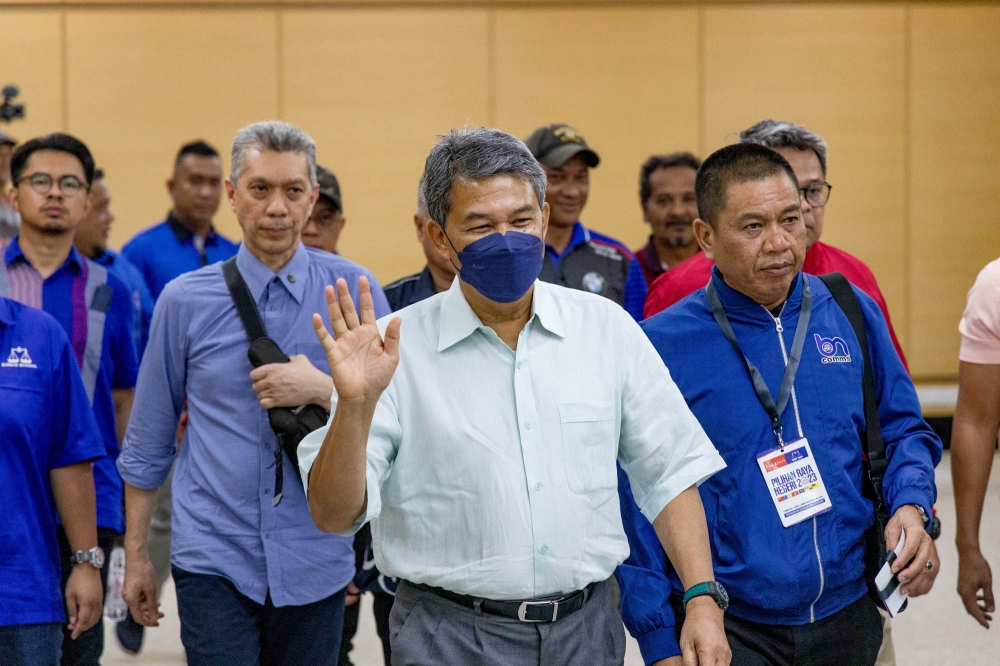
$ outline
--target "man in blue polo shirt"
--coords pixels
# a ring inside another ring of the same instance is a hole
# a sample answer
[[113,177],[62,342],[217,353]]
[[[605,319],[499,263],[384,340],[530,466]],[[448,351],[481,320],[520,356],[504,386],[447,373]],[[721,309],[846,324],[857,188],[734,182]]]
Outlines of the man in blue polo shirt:
[[103,170],[96,168],[88,199],[88,210],[76,230],[74,237],[74,245],[80,253],[106,268],[121,279],[129,287],[136,314],[136,325],[134,339],[137,351],[137,358],[141,359],[147,341],[154,303],[142,273],[126,257],[107,247],[110,228],[115,219],[110,210],[110,195]]
[[138,234],[124,246],[122,252],[143,274],[154,300],[158,298],[166,284],[179,275],[234,256],[238,246],[215,231],[212,220],[221,202],[222,192],[222,165],[217,151],[205,141],[193,141],[181,147],[175,160],[173,175],[167,182],[167,188],[174,205],[164,221]]
[[571,288],[600,294],[623,306],[637,321],[641,321],[647,286],[641,266],[627,247],[617,240],[584,227],[579,220],[589,195],[589,170],[599,165],[600,159],[577,130],[566,124],[552,124],[537,129],[524,141],[547,175],[546,199],[551,209],[546,239],[545,259],[539,279]]
[[[63,637],[62,626],[68,608],[71,639],[97,624],[101,616],[102,585],[98,569],[103,559],[95,526],[95,497],[90,462],[102,458],[105,452],[67,335],[50,315],[0,296],[0,432],[4,433],[0,453],[0,506],[4,506],[5,518],[0,521],[0,634],[0,663],[12,666],[57,666]],[[74,564],[65,588],[65,605],[60,590],[60,550],[57,542],[55,517],[58,512],[74,555],[81,563]],[[0,266],[0,290],[3,286],[4,270]]]
[[[73,246],[73,232],[86,211],[88,191],[95,165],[85,144],[66,134],[51,134],[23,143],[11,157],[14,186],[10,199],[22,218],[19,234],[6,249],[5,256],[11,299],[42,309],[54,317],[68,334],[107,454],[94,465],[99,543],[108,553],[124,529],[122,510],[122,481],[115,467],[119,443],[129,419],[137,370],[136,349],[133,341],[134,311],[128,286],[102,266],[83,257]],[[98,625],[75,641],[64,641],[62,664],[98,664],[103,648],[103,629]],[[60,530],[60,544],[63,549],[64,582],[70,574],[69,548],[64,531]]]
[[[296,468],[277,441],[266,409],[316,404],[329,409],[333,386],[324,352],[312,329],[314,313],[327,311],[323,288],[342,277],[354,283],[371,272],[336,255],[303,246],[299,237],[318,195],[315,167],[315,144],[305,131],[273,120],[244,127],[235,137],[227,195],[245,236],[233,264],[209,266],[180,277],[167,286],[157,303],[137,394],[137,405],[118,464],[125,480],[127,512],[125,597],[134,619],[149,627],[157,625],[156,579],[147,548],[148,530],[157,494],[177,456],[173,498],[172,573],[176,585],[181,634],[189,664],[218,666],[253,664],[335,666],[338,656],[346,588],[355,573],[351,539],[321,533],[313,522]],[[291,360],[253,367],[248,357],[249,342],[224,277],[224,266],[237,267],[268,335]],[[189,420],[178,455],[174,435],[186,396]],[[377,285],[374,311],[381,316],[390,310]]]
[[[641,324],[690,406],[728,466],[699,487],[707,515],[716,577],[729,591],[729,609],[724,620],[735,666],[873,666],[882,641],[882,620],[865,584],[865,533],[874,523],[873,504],[863,489],[866,428],[862,349],[849,320],[822,279],[802,273],[807,233],[795,173],[782,155],[757,144],[736,144],[720,150],[704,161],[696,180],[699,217],[693,224],[699,243],[715,266],[709,285]],[[922,418],[916,392],[893,345],[885,320],[874,300],[850,286],[861,307],[870,354],[875,396],[886,453],[882,489],[889,516],[884,532],[887,548],[895,548],[905,530],[904,548],[893,565],[904,595],[922,592],[933,564],[927,527],[936,494],[934,468],[941,458],[941,442]],[[675,615],[683,616],[683,589],[656,543],[652,527],[637,511],[626,480],[620,476],[621,505],[632,553],[616,574],[621,585],[623,616],[649,664],[676,656]]]

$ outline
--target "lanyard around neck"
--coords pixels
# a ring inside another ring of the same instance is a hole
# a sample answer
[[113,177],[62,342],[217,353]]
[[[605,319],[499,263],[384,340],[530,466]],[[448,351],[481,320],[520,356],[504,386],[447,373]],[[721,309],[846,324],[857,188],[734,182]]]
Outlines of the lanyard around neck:
[[773,431],[782,450],[784,445],[780,415],[784,412],[793,389],[794,381],[800,362],[812,308],[811,290],[803,274],[801,309],[792,344],[779,390],[777,404],[759,370],[744,353],[736,337],[714,285],[714,279],[709,282],[706,288],[707,301],[719,326],[727,340],[731,343],[743,360],[754,386],[758,399],[770,418]]

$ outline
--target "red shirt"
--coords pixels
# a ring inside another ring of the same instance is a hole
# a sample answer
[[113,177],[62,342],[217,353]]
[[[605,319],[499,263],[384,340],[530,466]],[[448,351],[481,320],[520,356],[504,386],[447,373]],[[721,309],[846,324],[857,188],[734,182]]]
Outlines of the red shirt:
[[[892,326],[886,302],[870,269],[859,259],[842,250],[817,241],[806,253],[802,271],[814,275],[820,275],[831,272],[840,272],[853,284],[870,296],[877,304],[885,317],[893,343],[903,364],[907,365],[905,357]],[[706,286],[710,279],[713,262],[707,259],[703,252],[699,253],[658,277],[650,286],[644,308],[644,317],[648,318],[672,305],[688,295]]]

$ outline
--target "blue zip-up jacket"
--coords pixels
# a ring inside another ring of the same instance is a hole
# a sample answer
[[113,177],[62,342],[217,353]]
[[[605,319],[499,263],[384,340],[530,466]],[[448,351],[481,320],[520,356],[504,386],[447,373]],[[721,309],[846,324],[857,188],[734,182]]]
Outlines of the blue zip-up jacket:
[[[744,620],[775,625],[800,625],[828,617],[865,595],[863,534],[873,521],[873,504],[862,496],[862,440],[865,430],[862,384],[863,356],[850,324],[821,279],[801,273],[777,318],[748,297],[726,285],[715,268],[712,279],[744,353],[759,368],[772,394],[776,397],[800,313],[803,278],[809,281],[814,304],[792,397],[782,415],[785,442],[806,436],[831,499],[832,510],[784,529],[767,489],[755,457],[777,447],[769,419],[758,399],[742,359],[718,327],[702,289],[641,324],[688,403],[728,466],[699,486],[708,524],[715,575],[731,595],[729,613]],[[872,299],[854,287],[865,317],[888,465],[884,480],[885,499],[891,513],[907,503],[921,506],[929,516],[936,497],[934,468],[941,459],[942,444],[922,417],[915,389],[896,353],[880,310]],[[622,515],[632,554],[616,573],[622,592],[622,615],[631,634],[637,638],[647,664],[680,653],[674,634],[674,617],[668,599],[672,591],[684,589],[665,557],[651,524],[636,508],[626,479],[619,475]]]

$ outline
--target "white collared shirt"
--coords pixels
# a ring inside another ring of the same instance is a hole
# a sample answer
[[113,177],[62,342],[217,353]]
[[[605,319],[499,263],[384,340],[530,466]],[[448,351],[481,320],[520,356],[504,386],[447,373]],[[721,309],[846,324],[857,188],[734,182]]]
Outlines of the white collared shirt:
[[[377,405],[367,445],[367,509],[350,531],[371,519],[377,565],[383,573],[465,594],[494,599],[525,599],[573,591],[609,577],[630,552],[620,516],[616,459],[628,475],[638,507],[652,521],[677,494],[726,466],[684,401],[658,354],[631,316],[607,298],[535,281],[532,317],[520,334],[514,352],[471,309],[456,280],[449,290],[395,313],[402,318],[399,367]],[[298,454],[304,484],[326,433],[325,427],[303,439]],[[392,316],[378,320],[383,333]]]

